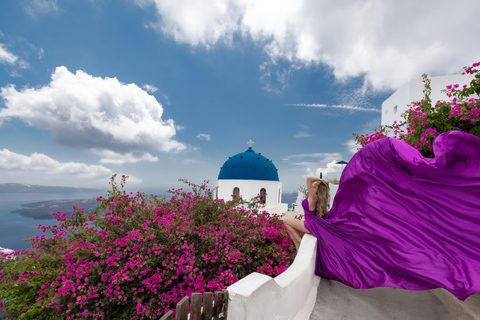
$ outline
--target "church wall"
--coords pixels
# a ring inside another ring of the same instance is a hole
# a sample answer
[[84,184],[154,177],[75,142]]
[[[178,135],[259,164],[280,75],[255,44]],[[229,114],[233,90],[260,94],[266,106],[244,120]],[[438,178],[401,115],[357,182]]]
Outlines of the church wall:
[[282,204],[281,202],[282,182],[278,181],[258,180],[222,180],[214,180],[214,187],[218,189],[218,198],[221,199],[228,200],[232,199],[233,189],[237,186],[240,190],[240,194],[245,200],[249,200],[260,194],[261,188],[265,188],[267,194],[266,199],[265,210],[271,213],[282,213],[288,209],[288,204]]

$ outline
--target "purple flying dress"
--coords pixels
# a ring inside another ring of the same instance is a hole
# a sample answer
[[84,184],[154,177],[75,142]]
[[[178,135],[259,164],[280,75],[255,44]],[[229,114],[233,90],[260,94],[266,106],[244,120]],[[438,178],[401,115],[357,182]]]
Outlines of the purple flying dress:
[[339,187],[331,209],[324,218],[317,217],[314,212],[308,210],[308,201],[302,202],[305,212],[305,226],[318,240],[317,258],[315,272],[320,276],[339,281],[354,288],[363,289],[384,286],[413,290],[426,290],[440,287],[449,291],[461,300],[480,291],[480,138],[464,132],[453,131],[438,135],[433,144],[435,159],[424,158],[417,150],[403,142],[390,138],[385,138],[369,144],[355,154],[343,171]]

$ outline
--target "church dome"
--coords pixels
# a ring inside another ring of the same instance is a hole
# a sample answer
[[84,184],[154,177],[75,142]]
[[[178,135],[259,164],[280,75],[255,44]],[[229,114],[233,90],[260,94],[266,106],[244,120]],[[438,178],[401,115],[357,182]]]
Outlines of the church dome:
[[254,151],[250,146],[249,149],[242,153],[237,154],[229,158],[222,166],[218,178],[219,180],[223,179],[238,180],[260,180],[279,181],[277,169],[271,160]]

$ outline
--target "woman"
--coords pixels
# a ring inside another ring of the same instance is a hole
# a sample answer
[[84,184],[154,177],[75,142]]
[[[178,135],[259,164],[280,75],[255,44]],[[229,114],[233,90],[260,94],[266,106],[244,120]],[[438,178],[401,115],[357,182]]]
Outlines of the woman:
[[480,290],[480,138],[464,132],[452,131],[440,134],[433,143],[435,158],[425,158],[415,149],[402,141],[386,138],[370,143],[355,154],[343,171],[332,207],[325,216],[326,200],[319,201],[328,192],[319,190],[329,184],[317,178],[307,178],[309,196],[302,204],[305,211],[305,222],[285,218],[285,225],[297,249],[301,243],[297,231],[310,233],[317,238],[317,247],[315,273],[325,278],[336,280],[357,289],[363,289],[386,286],[418,291],[442,287],[462,300]]
[[[329,186],[329,182],[315,177],[307,177],[306,184],[308,193],[308,197],[301,202],[305,212],[305,218],[306,220],[308,215],[316,215],[321,218],[327,213],[330,199]],[[305,228],[304,221],[292,218],[285,218],[283,221],[284,225],[292,240],[298,252],[301,240],[298,232],[311,233]]]

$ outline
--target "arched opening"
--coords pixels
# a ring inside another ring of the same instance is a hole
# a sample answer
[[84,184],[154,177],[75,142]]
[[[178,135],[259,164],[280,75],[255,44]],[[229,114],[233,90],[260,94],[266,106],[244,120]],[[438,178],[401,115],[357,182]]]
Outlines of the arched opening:
[[267,196],[266,190],[265,188],[261,188],[260,191],[260,203],[265,204],[266,202],[266,194]]
[[278,193],[278,199],[277,203],[281,203],[281,191],[279,188]]
[[234,198],[239,198],[240,194],[240,191],[238,187],[235,187],[233,190],[233,194]]

